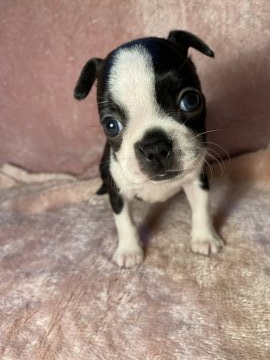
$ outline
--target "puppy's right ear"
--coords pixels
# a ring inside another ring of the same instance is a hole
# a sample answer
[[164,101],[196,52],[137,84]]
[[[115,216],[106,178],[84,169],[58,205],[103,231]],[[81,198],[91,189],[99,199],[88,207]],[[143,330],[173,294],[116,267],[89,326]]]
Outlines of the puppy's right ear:
[[98,58],[92,58],[85,64],[82,70],[79,78],[77,82],[76,86],[74,90],[74,96],[77,100],[81,100],[86,98],[90,91],[97,77],[98,71],[100,70],[103,60]]

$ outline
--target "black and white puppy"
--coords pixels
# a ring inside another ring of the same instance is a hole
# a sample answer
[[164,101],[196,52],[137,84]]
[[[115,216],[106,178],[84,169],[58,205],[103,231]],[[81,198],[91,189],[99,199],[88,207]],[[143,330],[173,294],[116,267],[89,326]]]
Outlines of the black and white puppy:
[[103,60],[96,58],[89,60],[83,68],[74,92],[75,98],[80,100],[86,98],[97,78],[97,99],[100,117],[107,139],[100,167],[100,171],[103,183],[98,193],[109,193],[119,239],[113,259],[120,267],[131,267],[143,262],[143,252],[138,232],[132,219],[131,206],[132,200],[136,197],[148,202],[163,202],[183,189],[191,206],[192,216],[191,248],[194,252],[207,255],[217,252],[224,244],[214,229],[210,213],[208,194],[209,187],[207,177],[203,170],[206,156],[206,130],[205,126],[206,108],[205,100],[194,64],[188,56],[188,48],[191,47],[210,57],[214,57],[214,53],[202,40],[190,33],[183,31],[171,31],[167,39],[152,37],[135,40],[124,44],[113,51]]

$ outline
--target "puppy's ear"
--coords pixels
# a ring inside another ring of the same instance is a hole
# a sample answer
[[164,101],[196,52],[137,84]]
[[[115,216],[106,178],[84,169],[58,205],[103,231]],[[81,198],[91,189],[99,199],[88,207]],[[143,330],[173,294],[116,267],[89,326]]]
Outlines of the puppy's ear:
[[191,33],[185,31],[175,30],[176,31],[171,31],[169,34],[168,39],[178,45],[181,49],[185,56],[187,56],[189,46],[190,47],[191,47],[210,57],[214,57],[214,53],[209,47],[206,43],[205,43],[199,38]]
[[77,100],[81,100],[86,98],[90,91],[97,77],[98,71],[100,70],[102,63],[103,60],[98,58],[92,58],[85,64],[82,70],[79,78],[77,82],[76,86],[74,90],[74,96]]

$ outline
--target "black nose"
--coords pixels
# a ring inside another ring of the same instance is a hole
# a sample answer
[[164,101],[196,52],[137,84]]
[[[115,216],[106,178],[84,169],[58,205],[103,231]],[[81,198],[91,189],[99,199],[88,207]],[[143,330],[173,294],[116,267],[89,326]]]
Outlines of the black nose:
[[163,131],[153,131],[146,134],[142,140],[136,144],[137,152],[139,152],[139,156],[142,157],[150,163],[154,165],[165,165],[167,160],[170,156],[172,149],[172,142]]
[[169,157],[171,149],[171,145],[168,143],[162,142],[158,142],[158,143],[152,145],[148,145],[144,146],[140,144],[139,149],[142,155],[148,160],[153,163],[157,163],[160,162],[161,164]]

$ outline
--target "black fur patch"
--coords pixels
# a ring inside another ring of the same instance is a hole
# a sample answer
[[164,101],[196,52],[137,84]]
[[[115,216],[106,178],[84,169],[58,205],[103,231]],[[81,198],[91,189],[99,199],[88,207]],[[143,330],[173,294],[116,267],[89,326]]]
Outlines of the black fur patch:
[[115,214],[120,214],[123,208],[124,204],[124,203],[123,199],[119,193],[119,188],[118,190],[115,186],[115,189],[113,189],[111,188],[109,192],[110,200],[111,205],[113,210]]
[[124,204],[123,199],[119,193],[119,190],[114,181],[111,175],[110,170],[110,145],[106,142],[100,164],[100,175],[102,179],[103,182],[101,186],[97,192],[98,195],[102,195],[106,193],[110,194],[109,195],[112,208],[115,214],[119,214],[120,213],[122,209]]
[[110,148],[108,143],[106,142],[103,152],[102,158],[101,159],[99,168],[100,172],[100,175],[103,182],[100,188],[97,192],[98,195],[102,195],[103,194],[108,193],[108,181],[110,174],[109,166],[110,156]]
[[207,190],[208,192],[209,188],[209,182],[207,174],[203,171],[202,172],[200,175],[200,186],[203,190]]
[[171,42],[160,39],[154,41],[150,39],[146,39],[143,44],[150,54],[152,58],[155,75],[155,88],[157,101],[160,107],[165,113],[171,115],[178,123],[183,123],[192,130],[197,133],[205,132],[205,115],[206,117],[205,101],[202,94],[202,105],[197,111],[191,112],[187,112],[181,111],[179,95],[182,90],[188,87],[193,88],[201,92],[201,85],[193,62],[183,54],[181,50],[178,46]]

